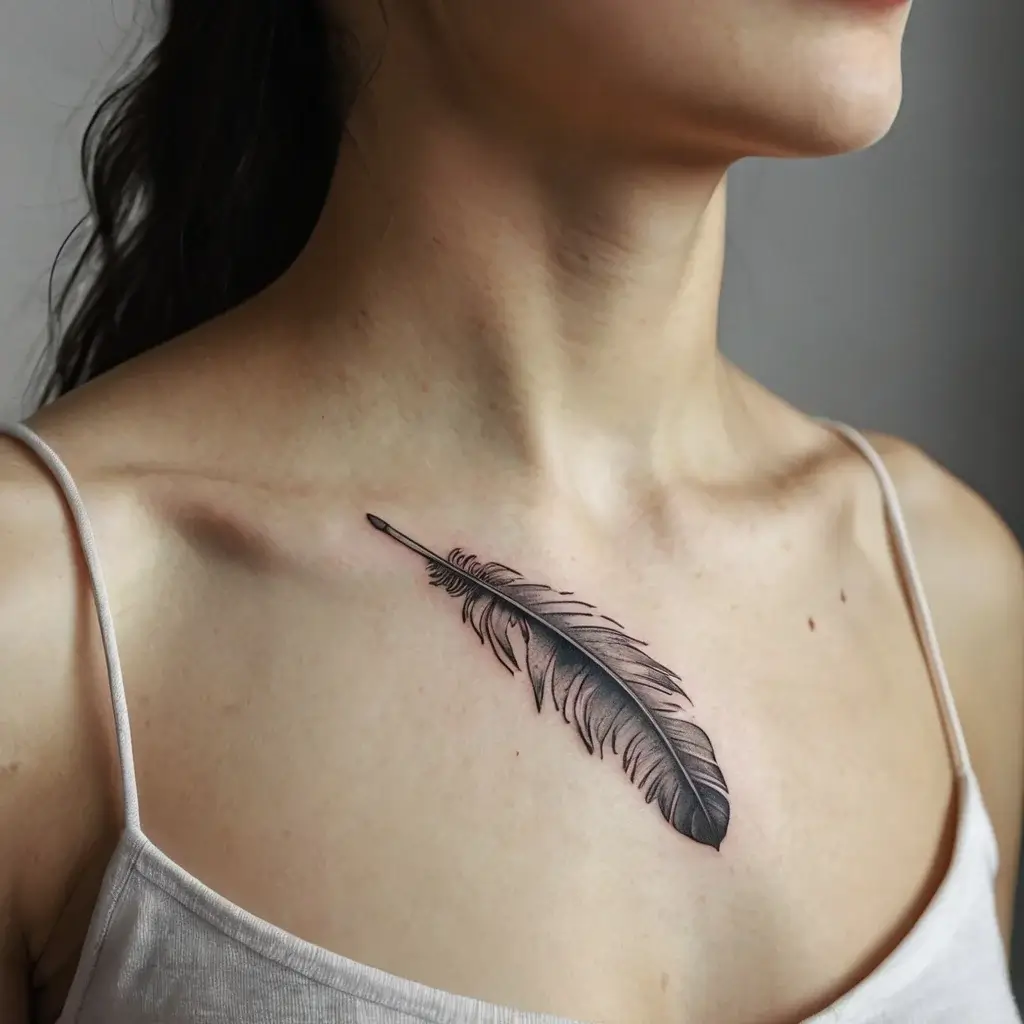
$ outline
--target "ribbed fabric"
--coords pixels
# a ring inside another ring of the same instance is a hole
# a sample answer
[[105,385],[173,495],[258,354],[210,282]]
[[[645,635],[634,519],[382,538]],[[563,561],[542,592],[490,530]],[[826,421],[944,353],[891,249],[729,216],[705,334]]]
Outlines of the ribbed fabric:
[[[108,669],[122,772],[126,827],[106,873],[74,980],[58,1024],[551,1024],[575,1024],[560,1018],[518,1011],[451,994],[379,971],[305,942],[239,908],[205,886],[155,847],[141,831],[128,714],[111,613],[93,535],[79,492],[59,457],[37,434],[22,424],[0,425],[0,432],[19,439],[35,453],[59,483],[74,517],[93,588]],[[993,885],[999,859],[996,841],[969,758],[895,488],[882,460],[863,435],[843,424],[828,423],[866,457],[878,477],[947,734],[957,777],[959,810],[953,857],[947,874],[925,912],[899,946],[869,977],[807,1024],[1022,1024],[1011,991],[997,920]]]

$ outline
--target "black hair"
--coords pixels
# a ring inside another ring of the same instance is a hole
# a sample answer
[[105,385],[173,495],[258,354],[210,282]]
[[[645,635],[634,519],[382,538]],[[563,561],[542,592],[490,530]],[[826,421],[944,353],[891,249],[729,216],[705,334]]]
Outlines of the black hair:
[[[284,272],[304,247],[320,214],[334,169],[346,108],[346,40],[330,25],[318,0],[166,0],[160,10],[159,39],[143,59],[104,99],[85,130],[80,159],[90,210],[62,246],[51,271],[47,349],[39,366],[47,371],[37,399],[43,405],[100,374],[228,310],[256,294]],[[54,284],[74,241],[83,243],[59,290]]]

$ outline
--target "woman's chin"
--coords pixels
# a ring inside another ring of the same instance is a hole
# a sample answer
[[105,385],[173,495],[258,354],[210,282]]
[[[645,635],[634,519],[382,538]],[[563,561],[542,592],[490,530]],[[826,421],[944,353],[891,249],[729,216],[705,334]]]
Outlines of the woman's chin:
[[813,103],[808,104],[806,92],[799,104],[780,103],[760,126],[760,131],[751,132],[743,155],[791,158],[806,158],[848,154],[869,148],[886,137],[896,122],[902,103],[902,81],[898,78],[873,88],[817,90]]

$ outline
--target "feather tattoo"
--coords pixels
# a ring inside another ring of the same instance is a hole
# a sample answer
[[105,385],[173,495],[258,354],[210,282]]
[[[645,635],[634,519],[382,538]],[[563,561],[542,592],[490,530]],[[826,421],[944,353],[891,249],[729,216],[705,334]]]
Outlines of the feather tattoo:
[[568,593],[527,581],[517,571],[496,562],[482,563],[473,555],[455,547],[445,559],[371,514],[367,515],[370,525],[425,559],[431,584],[462,600],[462,617],[508,672],[528,676],[538,712],[542,712],[546,695],[567,724],[574,725],[588,752],[603,757],[606,749],[619,756],[625,774],[650,803],[656,803],[665,820],[680,834],[717,850],[726,836],[730,815],[728,789],[707,733],[682,715],[681,701],[691,702],[680,686],[679,676],[646,654],[643,643],[627,635],[621,625]]

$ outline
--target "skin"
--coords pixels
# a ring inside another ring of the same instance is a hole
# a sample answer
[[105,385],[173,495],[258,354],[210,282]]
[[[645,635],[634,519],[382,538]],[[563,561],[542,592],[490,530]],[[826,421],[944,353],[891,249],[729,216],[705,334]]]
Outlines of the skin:
[[[307,248],[282,280],[243,307],[87,385],[29,420],[70,465],[92,516],[115,616],[132,720],[144,831],[176,862],[239,905],[313,943],[426,984],[526,1009],[607,1021],[795,1022],[826,1006],[879,964],[920,916],[949,866],[956,812],[951,760],[870,468],[847,444],[728,365],[717,350],[727,167],[745,155],[822,156],[865,148],[889,131],[901,101],[900,46],[907,12],[831,0],[487,0],[427,0],[379,5],[336,4],[376,72],[360,94],[323,216]],[[83,569],[58,492],[24,449],[0,442],[0,903],[4,925],[4,1004],[53,1020],[67,992],[102,874],[122,825],[105,670]],[[730,782],[734,820],[720,854],[680,839],[609,764],[590,759],[556,715],[537,716],[524,682],[507,678],[405,551],[366,526],[371,510],[437,550],[460,545],[597,604],[681,674]],[[901,494],[976,772],[1000,841],[999,920],[1009,935],[1024,772],[1024,567],[1012,534],[980,498],[908,443],[874,435]]]

